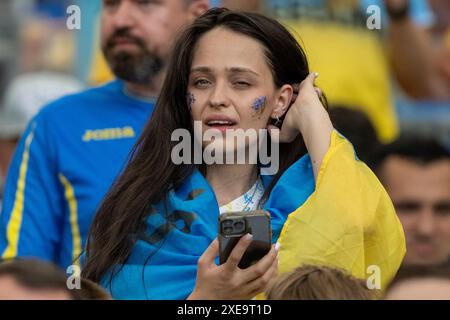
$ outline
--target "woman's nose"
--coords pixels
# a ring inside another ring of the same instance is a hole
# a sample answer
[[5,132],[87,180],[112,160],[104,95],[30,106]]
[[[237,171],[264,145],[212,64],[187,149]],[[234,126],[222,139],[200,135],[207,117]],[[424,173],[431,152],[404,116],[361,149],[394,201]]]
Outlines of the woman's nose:
[[214,87],[211,93],[209,101],[211,106],[214,107],[228,107],[229,105],[229,100],[227,92],[227,88],[225,83],[218,82]]

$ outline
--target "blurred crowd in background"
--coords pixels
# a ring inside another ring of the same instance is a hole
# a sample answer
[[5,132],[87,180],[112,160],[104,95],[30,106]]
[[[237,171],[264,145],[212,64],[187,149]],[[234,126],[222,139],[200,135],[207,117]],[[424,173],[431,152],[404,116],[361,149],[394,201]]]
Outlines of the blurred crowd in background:
[[[450,0],[410,0],[408,11],[404,13],[385,7],[403,1],[361,0],[215,0],[210,5],[260,12],[276,18],[288,27],[297,36],[309,59],[311,69],[320,73],[318,85],[325,93],[330,104],[330,114],[335,125],[354,145],[359,157],[375,171],[391,197],[404,228],[407,242],[406,266],[418,265],[422,267],[405,272],[405,283],[396,282],[392,285],[397,287],[391,298],[414,298],[412,292],[435,293],[444,292],[434,297],[450,299],[450,279],[448,270],[450,251]],[[101,0],[6,0],[0,2],[0,191],[15,146],[30,119],[47,103],[63,95],[108,82],[113,79],[99,47],[99,15],[101,8]],[[74,3],[81,8],[81,30],[70,30],[67,26],[67,8]],[[366,294],[346,296],[343,290],[341,296],[325,293],[309,292],[296,298],[367,298]],[[376,12],[371,5],[380,7],[381,28],[371,28],[370,19]],[[295,287],[289,296],[271,291],[275,298],[292,298]],[[420,276],[442,280],[419,283]],[[297,277],[304,277],[308,270],[303,270]],[[285,283],[278,286],[284,290],[290,285]]]

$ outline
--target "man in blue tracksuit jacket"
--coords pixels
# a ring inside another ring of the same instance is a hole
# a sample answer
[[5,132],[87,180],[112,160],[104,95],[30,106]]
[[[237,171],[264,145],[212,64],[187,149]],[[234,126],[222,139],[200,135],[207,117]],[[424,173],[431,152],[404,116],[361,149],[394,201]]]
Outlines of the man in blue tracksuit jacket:
[[164,75],[164,67],[169,55],[171,43],[178,31],[207,9],[208,0],[194,0],[187,3],[183,0],[165,0],[157,2],[130,0],[111,1],[103,1],[101,35],[102,49],[113,72],[119,79],[103,86],[62,98],[45,107],[30,123],[19,144],[10,167],[5,188],[2,212],[0,216],[0,258],[7,259],[22,257],[33,257],[51,261],[64,268],[79,263],[78,257],[83,251],[91,222],[102,199],[125,164],[131,150],[152,112]]

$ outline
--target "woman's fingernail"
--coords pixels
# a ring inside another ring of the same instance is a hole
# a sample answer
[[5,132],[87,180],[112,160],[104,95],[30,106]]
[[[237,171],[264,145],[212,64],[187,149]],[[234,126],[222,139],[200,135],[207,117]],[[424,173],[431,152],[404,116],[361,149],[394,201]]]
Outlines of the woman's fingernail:
[[278,252],[280,248],[280,244],[278,243],[276,243],[275,246],[275,251]]
[[245,239],[248,240],[252,240],[253,239],[253,235],[249,233],[245,235]]
[[316,79],[319,75],[319,74],[320,73],[316,72],[314,74]]

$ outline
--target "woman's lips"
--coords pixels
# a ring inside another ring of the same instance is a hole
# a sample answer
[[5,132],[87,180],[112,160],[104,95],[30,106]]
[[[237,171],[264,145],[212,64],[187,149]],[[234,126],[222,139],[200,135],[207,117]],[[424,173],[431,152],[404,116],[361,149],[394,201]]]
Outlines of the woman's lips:
[[234,129],[236,126],[236,121],[229,117],[224,115],[212,115],[208,117],[207,117],[204,123],[207,128],[210,129],[218,130],[223,133],[227,130]]
[[228,130],[233,130],[235,129],[235,125],[231,123],[225,124],[221,124],[215,123],[217,124],[206,124],[207,128],[213,130],[217,130],[221,132],[221,133],[225,133],[227,129]]

